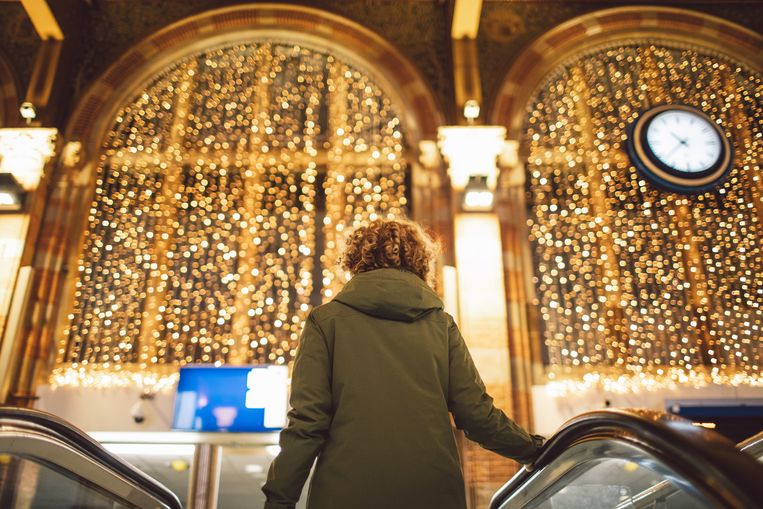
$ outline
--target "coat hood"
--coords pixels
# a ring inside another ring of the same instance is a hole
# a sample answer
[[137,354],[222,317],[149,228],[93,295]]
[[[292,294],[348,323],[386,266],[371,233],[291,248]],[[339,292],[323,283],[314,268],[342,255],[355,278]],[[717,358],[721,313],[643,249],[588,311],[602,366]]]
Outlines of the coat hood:
[[379,318],[408,322],[413,322],[425,315],[433,310],[443,309],[443,303],[430,287],[420,278],[411,272],[392,268],[383,268],[357,274],[347,283],[343,290],[333,299],[364,313]]

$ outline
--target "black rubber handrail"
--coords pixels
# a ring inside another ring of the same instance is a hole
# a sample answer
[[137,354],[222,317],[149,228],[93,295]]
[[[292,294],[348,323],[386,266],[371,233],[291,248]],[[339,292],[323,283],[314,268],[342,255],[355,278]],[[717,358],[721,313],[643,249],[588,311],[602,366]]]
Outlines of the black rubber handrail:
[[158,501],[171,509],[182,509],[179,499],[174,493],[158,482],[133,466],[107,451],[101,444],[71,424],[54,415],[37,410],[24,408],[0,406],[0,423],[6,423],[18,427],[28,424],[34,427],[34,431],[41,431],[50,438],[68,445],[102,466],[139,487]]
[[[667,479],[659,483],[644,490],[640,493],[633,496],[631,500],[638,500],[642,503],[638,505],[644,505],[644,502],[651,502],[659,500],[665,500],[679,492],[679,487],[671,483]],[[759,462],[763,459],[763,431],[737,444],[736,448],[750,455]],[[633,505],[629,500],[618,505],[615,509],[632,509]]]
[[728,508],[756,508],[763,498],[763,467],[749,455],[738,450],[732,442],[713,431],[693,425],[685,419],[661,412],[646,410],[601,410],[583,414],[570,420],[544,445],[541,455],[534,464],[518,473],[495,494],[489,508],[496,509],[516,490],[521,489],[534,473],[549,465],[564,452],[575,445],[596,440],[617,440],[629,443],[648,453],[676,472],[699,491]]

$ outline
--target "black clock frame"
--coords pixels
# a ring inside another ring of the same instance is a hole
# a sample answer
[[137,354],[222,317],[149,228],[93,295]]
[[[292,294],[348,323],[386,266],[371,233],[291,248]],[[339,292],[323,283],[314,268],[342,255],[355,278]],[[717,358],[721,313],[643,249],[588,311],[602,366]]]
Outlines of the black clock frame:
[[[717,124],[699,109],[684,104],[662,104],[641,112],[628,128],[628,134],[626,144],[626,149],[632,163],[640,175],[662,190],[685,194],[698,194],[715,188],[726,179],[733,165],[733,153],[731,145],[727,137]],[[705,118],[715,129],[721,143],[721,154],[715,164],[710,168],[701,172],[693,173],[678,171],[665,164],[653,153],[646,138],[649,125],[657,115],[668,110],[684,110]]]

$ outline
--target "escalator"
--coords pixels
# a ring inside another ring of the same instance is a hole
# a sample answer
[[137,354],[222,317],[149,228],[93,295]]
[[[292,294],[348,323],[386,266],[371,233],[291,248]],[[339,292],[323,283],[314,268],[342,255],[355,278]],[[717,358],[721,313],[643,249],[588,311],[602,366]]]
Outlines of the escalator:
[[110,453],[84,433],[52,415],[35,410],[0,407],[0,507],[4,509],[46,509],[50,508],[105,509],[182,509],[181,504],[173,493],[150,477]]
[[495,494],[489,509],[690,509],[720,508],[729,509],[763,508],[763,466],[759,461],[763,456],[763,433],[740,444],[741,450],[717,433],[665,413],[639,410],[608,410],[587,413],[573,419],[548,441],[535,465],[520,471]]
[[[530,508],[535,509],[660,509],[717,508],[732,509],[763,508],[763,432],[741,443],[738,448],[715,432],[693,425],[688,421],[659,412],[608,410],[584,414],[570,421],[545,445],[541,456],[531,468],[522,470],[497,492],[490,505],[490,509]],[[33,410],[0,407],[0,509],[76,508],[81,509],[181,509],[181,504],[173,493],[150,477],[112,454],[87,435],[52,415]]]

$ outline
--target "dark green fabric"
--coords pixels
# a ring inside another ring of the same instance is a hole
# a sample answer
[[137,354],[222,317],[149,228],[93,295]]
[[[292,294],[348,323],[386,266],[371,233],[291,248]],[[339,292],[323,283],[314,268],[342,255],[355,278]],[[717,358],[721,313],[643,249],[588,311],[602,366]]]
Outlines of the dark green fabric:
[[468,438],[499,454],[527,464],[536,458],[541,440],[530,435],[494,407],[453,318],[442,310],[442,302],[426,283],[412,273],[394,269],[380,269],[356,275],[332,302],[315,308],[306,321],[293,371],[289,423],[280,436],[281,451],[271,466],[263,490],[267,496],[266,509],[294,508],[316,457],[317,462],[308,497],[308,509],[464,509],[466,505],[463,480],[449,413]]

